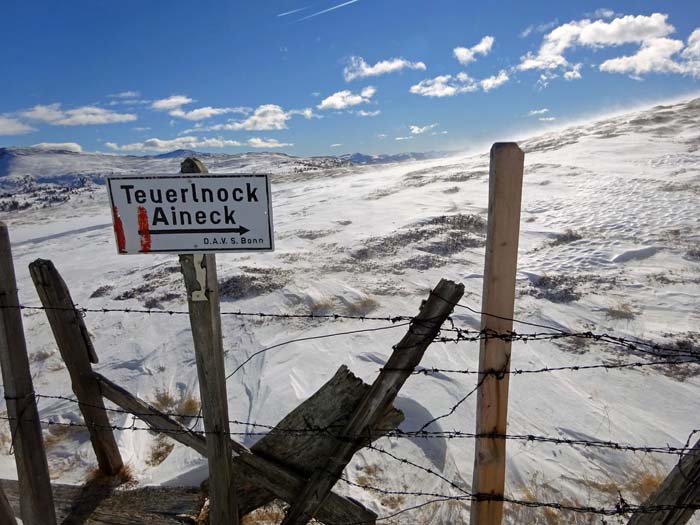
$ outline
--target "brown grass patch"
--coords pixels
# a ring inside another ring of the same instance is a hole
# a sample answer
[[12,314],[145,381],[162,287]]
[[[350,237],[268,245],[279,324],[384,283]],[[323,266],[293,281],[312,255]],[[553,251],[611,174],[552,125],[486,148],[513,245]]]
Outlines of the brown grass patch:
[[154,467],[162,463],[172,452],[174,448],[174,443],[165,436],[159,435],[154,442],[148,458],[145,463],[149,466]]
[[635,318],[638,312],[636,312],[631,304],[627,303],[620,303],[619,305],[606,309],[606,316],[608,319],[619,320],[631,320]]

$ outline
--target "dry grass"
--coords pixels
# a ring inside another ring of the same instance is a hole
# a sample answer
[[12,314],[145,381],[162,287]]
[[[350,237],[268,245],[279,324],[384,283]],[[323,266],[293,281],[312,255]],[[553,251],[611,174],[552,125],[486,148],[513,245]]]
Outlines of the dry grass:
[[[528,483],[520,488],[520,495],[514,498],[532,502],[557,502],[563,505],[577,507],[590,505],[601,506],[613,506],[619,501],[620,495],[628,502],[642,504],[659,486],[665,477],[664,473],[656,467],[650,468],[640,467],[621,482],[613,479],[598,481],[586,479],[581,480],[581,486],[591,490],[592,501],[583,502],[578,499],[565,496],[536,474],[532,477]],[[592,525],[601,523],[599,516],[554,509],[546,507],[533,508],[517,505],[506,505],[505,510],[507,523],[519,524],[524,523],[536,525],[557,525],[561,524],[584,525]]]
[[628,303],[621,303],[616,306],[606,309],[606,316],[608,319],[619,320],[632,320],[637,316],[638,312],[636,312],[632,305]]
[[578,240],[582,239],[583,237],[580,233],[571,229],[567,229],[564,233],[558,234],[555,235],[555,238],[547,243],[550,246],[557,246],[571,243]]
[[379,305],[378,301],[368,295],[349,304],[347,308],[348,315],[358,316],[362,316],[366,315],[376,309]]
[[87,435],[87,430],[84,428],[66,425],[51,425],[47,431],[45,432],[43,437],[45,450],[50,450],[69,440],[75,440],[79,441]]
[[29,359],[30,363],[37,363],[42,362],[46,360],[55,354],[55,351],[42,350],[34,352],[30,355]]
[[175,412],[179,414],[178,419],[183,423],[198,415],[201,407],[201,402],[191,394],[185,393],[176,406]]
[[175,406],[177,402],[176,398],[172,393],[167,390],[163,389],[157,389],[153,400],[150,404],[155,408],[163,412],[171,412]]
[[174,443],[165,436],[159,435],[154,442],[149,456],[146,460],[146,465],[153,467],[159,465],[170,455],[174,448]]
[[276,525],[280,523],[284,517],[285,511],[285,507],[283,503],[277,500],[269,504],[253,511],[242,518],[241,525]]
[[122,488],[132,488],[138,484],[130,465],[125,464],[115,476],[108,476],[98,468],[96,468],[89,472],[86,479],[86,485],[96,486],[111,487],[122,486]]
[[369,485],[374,484],[379,481],[383,470],[379,465],[375,464],[368,464],[364,466],[357,469],[359,472],[356,478],[356,483],[363,485]]
[[154,408],[166,413],[176,415],[181,422],[186,421],[198,415],[201,404],[199,400],[190,393],[186,391],[175,394],[166,389],[157,389],[153,399],[150,403]]
[[402,495],[387,495],[381,498],[380,503],[384,506],[392,510],[397,510],[402,507],[402,506],[406,498]]
[[322,315],[327,314],[333,311],[335,307],[334,301],[330,299],[312,299],[312,301],[309,308],[312,315]]

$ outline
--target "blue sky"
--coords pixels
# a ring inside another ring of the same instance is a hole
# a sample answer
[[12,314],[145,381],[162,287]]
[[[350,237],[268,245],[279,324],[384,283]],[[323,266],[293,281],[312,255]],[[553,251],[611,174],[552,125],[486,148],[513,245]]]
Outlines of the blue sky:
[[467,2],[463,0],[287,0],[259,2],[173,1],[68,2],[11,0],[3,4],[4,27],[0,35],[3,76],[0,100],[0,146],[24,146],[46,143],[76,143],[83,150],[130,154],[155,154],[183,147],[212,152],[277,151],[299,155],[321,155],[360,151],[368,153],[460,149],[490,140],[509,140],[529,130],[542,129],[596,113],[699,92],[700,72],[700,1],[614,2]]

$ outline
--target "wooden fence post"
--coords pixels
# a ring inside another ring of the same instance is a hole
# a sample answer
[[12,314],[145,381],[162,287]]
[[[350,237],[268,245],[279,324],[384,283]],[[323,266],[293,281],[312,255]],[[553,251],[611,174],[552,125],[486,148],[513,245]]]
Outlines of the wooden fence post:
[[[481,328],[489,332],[506,333],[512,330],[514,309],[524,158],[523,153],[516,143],[495,143],[490,151],[489,197],[487,238],[483,284]],[[506,434],[511,343],[497,338],[481,340],[479,363],[481,385],[477,395],[476,434]],[[482,437],[476,439],[472,492],[478,496],[472,500],[470,524],[475,525],[497,525],[502,522],[503,502],[497,499],[504,495],[506,457],[506,440]],[[496,499],[480,501],[478,495],[495,497]]]
[[319,509],[356,451],[358,441],[366,438],[367,434],[374,426],[377,420],[393,402],[402,386],[421,360],[427,348],[433,341],[443,323],[463,295],[465,286],[442,279],[422,306],[421,311],[412,322],[408,332],[394,348],[393,353],[365,396],[355,409],[340,435],[349,437],[340,442],[328,459],[324,467],[316,470],[285,516],[282,525],[306,523],[317,514]]
[[22,521],[26,525],[56,525],[56,519],[47,460],[44,448],[43,439],[30,370],[19,302],[8,230],[6,224],[0,221],[0,359],[7,411],[12,435],[21,494],[20,507]]
[[[700,439],[692,449],[683,455],[669,474],[656,491],[644,502],[641,506],[700,506]],[[670,509],[657,512],[636,513],[631,518],[627,525],[653,525],[657,524],[674,525],[682,525],[688,522],[696,510],[691,508],[668,508]]]
[[[210,481],[210,506],[209,517],[211,525],[239,525],[239,520],[233,474],[231,441],[229,436],[228,407],[221,327],[218,285],[215,254],[186,254],[179,257],[187,293],[191,327],[193,336],[205,428]],[[206,167],[199,159],[187,158],[181,165],[181,173],[209,173]]]
[[16,525],[16,520],[14,516],[14,513],[5,494],[4,490],[0,486],[0,523],[10,525]]
[[106,413],[99,385],[92,375],[91,363],[97,363],[97,358],[82,316],[76,311],[68,288],[58,271],[50,260],[37,259],[29,265],[30,273],[42,305],[46,308],[46,314],[59,350],[68,370],[71,379],[72,389],[76,396],[87,427],[100,470],[110,476],[116,475],[123,468],[123,462]]

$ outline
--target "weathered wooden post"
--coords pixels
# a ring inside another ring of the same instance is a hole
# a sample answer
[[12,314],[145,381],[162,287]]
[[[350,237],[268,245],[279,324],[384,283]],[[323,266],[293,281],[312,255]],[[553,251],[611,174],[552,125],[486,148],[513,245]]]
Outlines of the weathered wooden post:
[[636,513],[631,518],[627,525],[653,525],[657,524],[676,525],[683,525],[688,522],[696,511],[691,506],[700,507],[700,439],[691,450],[686,452],[679,460],[667,477],[658,488],[641,506],[646,507],[660,507],[669,506],[665,511]]
[[[483,286],[481,328],[487,332],[503,334],[512,330],[514,309],[524,158],[523,153],[516,143],[494,143],[490,153],[488,224]],[[479,363],[481,385],[477,395],[476,434],[506,434],[511,343],[498,338],[486,338],[481,341]],[[475,525],[497,525],[502,522],[503,502],[499,500],[504,494],[506,455],[506,443],[504,439],[481,437],[476,439],[472,492],[478,496],[472,500],[470,524]],[[495,499],[480,500],[479,496],[493,497]]]
[[16,520],[13,511],[5,494],[4,490],[0,486],[0,523],[10,525],[16,525]]
[[340,435],[349,437],[341,440],[323,467],[316,470],[310,478],[302,491],[288,510],[281,525],[304,524],[317,514],[335,484],[357,449],[358,444],[374,426],[380,417],[394,401],[400,389],[421,360],[427,348],[433,341],[445,320],[462,297],[464,292],[464,285],[442,279],[422,306],[420,312],[413,320],[408,332],[394,348],[393,353],[365,396],[355,409]]
[[[233,474],[231,441],[229,435],[228,408],[221,326],[219,296],[215,254],[181,254],[179,258],[187,292],[189,313],[194,343],[205,429],[210,481],[210,512],[209,517],[211,525],[238,525],[239,520]],[[187,158],[181,165],[181,173],[209,173],[206,167],[199,159]]]
[[124,465],[106,413],[99,386],[92,374],[91,363],[97,363],[97,358],[82,316],[76,311],[69,290],[61,276],[50,260],[37,259],[29,265],[30,273],[40,299],[45,311],[61,355],[66,365],[71,379],[72,389],[76,396],[87,427],[100,470],[104,473],[111,476],[118,474]]
[[0,360],[7,409],[12,436],[21,495],[20,502],[21,519],[25,525],[56,525],[56,519],[47,460],[44,448],[43,439],[30,370],[19,302],[15,275],[7,226],[0,221]]

